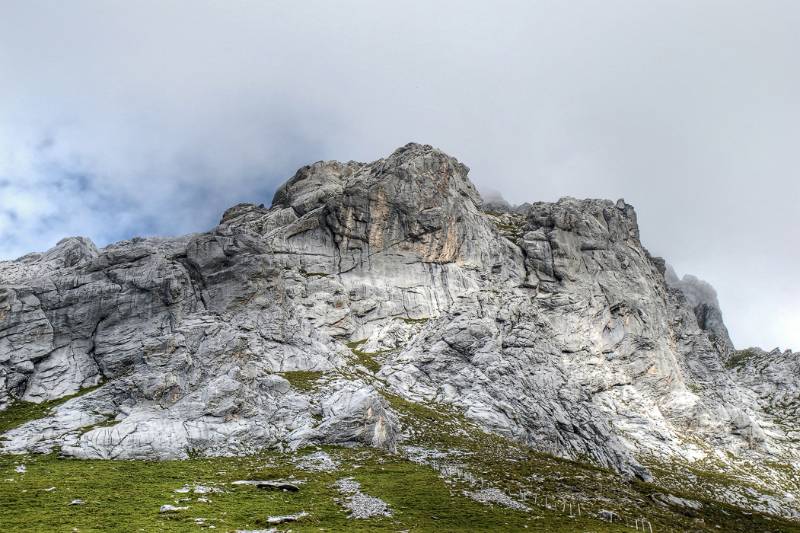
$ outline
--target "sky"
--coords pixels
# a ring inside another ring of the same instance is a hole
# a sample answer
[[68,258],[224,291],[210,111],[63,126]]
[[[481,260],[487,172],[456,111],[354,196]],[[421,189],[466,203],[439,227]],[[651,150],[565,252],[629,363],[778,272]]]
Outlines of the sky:
[[224,209],[241,201],[269,204],[275,188],[301,166],[322,159],[372,161],[411,141],[435,145],[468,165],[478,189],[499,191],[509,202],[553,201],[563,196],[621,198],[637,208],[643,244],[655,255],[664,256],[680,275],[691,272],[715,286],[735,345],[800,349],[800,219],[797,212],[800,199],[800,2],[792,0],[710,1],[701,0],[444,1],[175,1],[0,0],[0,260],[50,248],[64,236],[86,235],[100,245],[135,236],[175,235],[213,228]]

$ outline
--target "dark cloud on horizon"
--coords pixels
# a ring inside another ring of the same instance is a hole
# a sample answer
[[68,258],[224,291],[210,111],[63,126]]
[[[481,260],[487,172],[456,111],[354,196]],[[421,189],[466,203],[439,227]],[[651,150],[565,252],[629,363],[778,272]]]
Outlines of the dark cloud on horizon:
[[693,273],[715,285],[734,343],[800,348],[800,284],[794,268],[800,258],[797,206],[800,196],[796,153],[800,133],[799,4],[791,1],[732,2],[378,2],[45,2],[4,2],[0,13],[0,258],[45,249],[65,235],[87,235],[100,244],[137,235],[173,235],[210,228],[225,208],[239,201],[269,202],[273,189],[300,166],[320,159],[373,160],[412,140],[436,145],[468,164],[478,188],[499,190],[510,202],[554,200],[561,196],[623,198],[637,207],[644,244],[684,273]]

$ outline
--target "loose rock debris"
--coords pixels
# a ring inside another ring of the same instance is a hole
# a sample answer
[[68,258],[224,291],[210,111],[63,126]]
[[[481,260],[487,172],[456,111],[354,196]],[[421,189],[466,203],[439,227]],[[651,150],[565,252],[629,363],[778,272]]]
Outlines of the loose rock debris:
[[490,488],[477,491],[464,491],[464,495],[476,501],[487,504],[498,504],[510,508],[523,511],[529,511],[529,507],[515,500],[496,488]]
[[380,499],[360,492],[360,483],[352,478],[344,478],[336,481],[336,486],[341,493],[347,495],[347,497],[342,504],[350,513],[349,518],[356,519],[361,519],[370,518],[376,516],[392,516],[392,513],[387,503]]
[[340,464],[327,453],[323,451],[318,451],[300,458],[296,464],[298,469],[313,472],[329,472],[337,470]]
[[302,511],[301,512],[291,515],[273,516],[269,516],[267,520],[269,525],[275,525],[288,522],[296,522],[304,517],[308,516],[308,512]]

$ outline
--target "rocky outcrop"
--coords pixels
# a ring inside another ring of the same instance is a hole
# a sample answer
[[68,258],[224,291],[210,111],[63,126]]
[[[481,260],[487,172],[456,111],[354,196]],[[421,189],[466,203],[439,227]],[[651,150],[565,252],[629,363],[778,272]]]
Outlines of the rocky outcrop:
[[[410,144],[373,163],[319,162],[301,169],[276,192],[271,208],[244,203],[226,210],[218,227],[206,233],[170,239],[132,239],[98,250],[86,239],[65,239],[52,250],[0,264],[0,409],[16,401],[41,401],[65,396],[98,384],[103,386],[60,405],[52,415],[5,433],[4,451],[44,451],[58,445],[67,456],[112,458],[164,458],[249,452],[264,447],[298,446],[308,442],[361,443],[393,449],[404,431],[384,397],[389,393],[420,402],[450,404],[487,429],[559,456],[587,459],[630,475],[649,478],[642,458],[695,460],[719,450],[742,456],[792,458],[797,454],[787,434],[775,431],[755,382],[727,364],[734,353],[713,291],[694,278],[679,280],[641,246],[635,210],[623,201],[565,199],[510,208],[496,202],[485,210],[463,164],[430,146]],[[293,372],[319,372],[320,379],[310,388],[292,386]],[[795,379],[776,369],[774,380]]]
[[727,329],[722,318],[722,314],[715,289],[708,283],[688,274],[679,279],[672,268],[667,265],[665,273],[665,280],[670,287],[679,289],[688,304],[695,313],[699,327],[707,332],[711,340],[715,343],[722,354],[729,354],[734,348]]
[[763,414],[765,431],[781,441],[797,442],[800,432],[798,421],[800,417],[800,354],[789,350],[781,351],[777,349],[767,352],[759,348],[750,348],[743,350],[731,352],[725,363],[733,379],[746,393],[750,402],[757,404]]

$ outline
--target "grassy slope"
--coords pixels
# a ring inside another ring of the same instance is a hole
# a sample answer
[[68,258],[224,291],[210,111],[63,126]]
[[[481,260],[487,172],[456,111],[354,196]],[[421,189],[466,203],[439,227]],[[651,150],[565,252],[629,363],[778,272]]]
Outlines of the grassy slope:
[[[404,421],[416,428],[410,443],[440,449],[456,449],[465,452],[463,461],[471,472],[477,472],[493,486],[501,488],[509,494],[517,494],[522,490],[537,494],[540,502],[545,495],[552,501],[581,502],[584,509],[595,515],[602,509],[612,510],[620,516],[623,522],[632,526],[637,518],[646,517],[656,531],[739,531],[743,532],[800,531],[800,524],[743,510],[708,498],[706,492],[701,493],[689,482],[670,490],[637,480],[627,481],[610,471],[580,462],[564,460],[536,452],[500,437],[482,431],[464,419],[461,415],[440,405],[434,409],[391,395],[387,395],[394,408],[404,414]],[[668,493],[702,502],[703,508],[698,511],[681,508],[664,507],[655,503],[650,496],[655,493]],[[586,530],[596,531],[595,521]],[[548,519],[563,514],[553,512]]]
[[[0,456],[0,502],[0,529],[5,532],[24,531],[69,531],[74,527],[81,531],[183,531],[200,529],[193,519],[201,517],[221,531],[265,527],[266,516],[308,511],[311,515],[299,523],[289,525],[293,531],[318,531],[322,528],[333,531],[464,531],[468,530],[497,531],[573,531],[577,524],[563,515],[541,518],[539,514],[510,511],[473,502],[448,486],[432,469],[373,450],[339,448],[328,450],[343,462],[341,470],[333,473],[307,473],[294,469],[290,462],[292,455],[273,453],[243,458],[223,458],[160,462],[126,461],[84,461],[57,459],[54,455],[16,457]],[[351,475],[362,483],[362,491],[386,500],[394,511],[394,517],[352,521],[333,499],[341,497],[332,485],[335,479]],[[239,479],[287,478],[290,474],[306,480],[298,493],[269,492],[249,486],[230,486],[230,482]],[[197,502],[198,495],[173,493],[186,482],[224,487],[227,493],[206,495],[210,503]],[[160,505],[189,505],[189,510],[167,515],[158,513]],[[594,531],[620,531],[616,528],[591,519],[585,523]],[[19,475],[13,471],[17,462],[26,463],[27,472]],[[68,506],[74,498],[84,499],[86,505]],[[181,497],[192,497],[190,502],[175,502]]]
[[[499,437],[485,433],[446,406],[429,407],[389,394],[385,395],[411,431],[407,444],[451,452],[450,458],[438,461],[462,469],[483,480],[471,485],[460,479],[443,479],[435,468],[372,449],[325,448],[343,464],[337,473],[307,473],[293,467],[293,455],[269,451],[260,456],[157,462],[131,461],[83,461],[59,459],[54,455],[0,457],[0,531],[116,531],[184,531],[201,529],[193,520],[202,517],[218,531],[266,528],[266,516],[306,511],[311,515],[301,522],[282,527],[296,531],[465,531],[629,531],[636,518],[647,517],[655,531],[800,531],[796,524],[708,500],[688,487],[670,493],[703,501],[703,509],[697,512],[655,505],[649,494],[667,491],[648,483],[626,481],[606,470],[537,453]],[[395,513],[393,517],[358,521],[349,520],[334,499],[341,497],[332,485],[334,480],[351,475],[361,482],[365,492],[388,501]],[[526,490],[530,513],[476,503],[462,493],[484,485],[499,488],[512,496]],[[231,480],[276,478],[292,476],[307,480],[298,493],[269,493],[250,486],[230,486]],[[20,404],[0,414],[0,426],[7,428],[44,414],[52,405],[40,407]],[[186,482],[224,487],[227,493],[205,495],[211,502],[197,502],[198,495],[173,493]],[[312,389],[319,373],[285,373],[294,387]],[[602,508],[619,513],[622,524],[609,524],[595,517]],[[191,509],[167,516],[158,512],[159,506],[165,504],[188,505]],[[580,518],[561,511],[565,502],[583,506]],[[28,470],[25,474],[15,473],[15,465],[24,463]],[[87,502],[82,506],[68,506],[75,497]],[[192,497],[192,502],[176,502],[181,497]],[[542,505],[546,496],[550,507]]]

